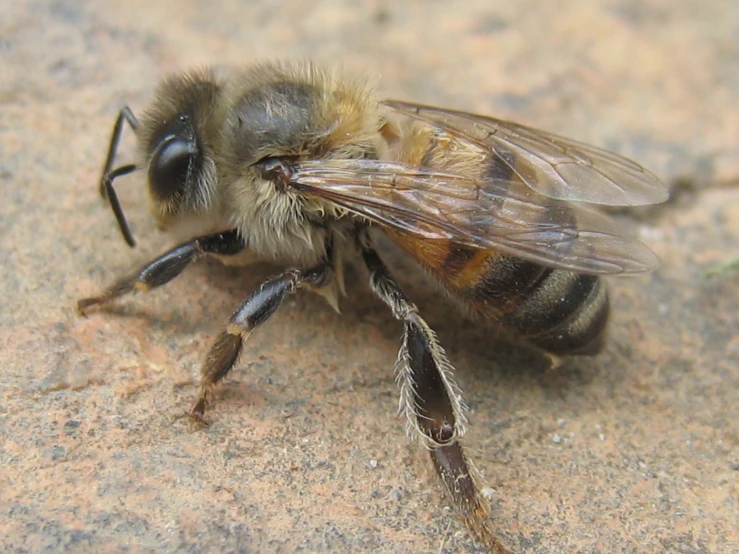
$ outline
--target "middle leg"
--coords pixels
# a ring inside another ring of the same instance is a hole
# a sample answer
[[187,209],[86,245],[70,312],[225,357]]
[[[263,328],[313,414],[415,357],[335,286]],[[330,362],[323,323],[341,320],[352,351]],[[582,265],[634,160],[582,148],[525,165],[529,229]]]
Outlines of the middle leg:
[[199,397],[190,414],[196,420],[204,422],[204,415],[210,392],[217,382],[224,378],[236,363],[243,347],[244,342],[254,329],[269,319],[288,295],[307,285],[319,289],[329,284],[334,274],[332,264],[327,261],[307,270],[289,270],[263,283],[258,290],[251,294],[233,314],[225,328],[218,337],[209,352],[201,369],[201,389]]

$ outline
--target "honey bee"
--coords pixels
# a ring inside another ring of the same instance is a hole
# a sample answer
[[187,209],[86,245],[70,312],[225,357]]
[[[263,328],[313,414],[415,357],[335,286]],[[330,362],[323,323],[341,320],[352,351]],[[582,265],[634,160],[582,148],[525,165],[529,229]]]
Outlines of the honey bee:
[[[241,303],[215,341],[202,364],[200,394],[190,414],[202,422],[214,386],[236,365],[248,336],[275,312],[287,296],[303,288],[315,291],[335,307],[345,293],[343,267],[348,256],[361,257],[368,269],[371,290],[404,326],[395,370],[408,431],[425,445],[452,504],[471,532],[494,552],[506,551],[492,530],[479,478],[460,445],[466,428],[465,404],[453,378],[452,366],[436,336],[391,273],[374,246],[382,232],[432,276],[448,294],[470,314],[502,326],[552,356],[595,355],[603,346],[610,305],[602,275],[638,273],[655,267],[656,257],[644,244],[622,235],[593,205],[630,206],[665,201],[668,192],[656,177],[630,160],[578,142],[503,120],[401,101],[379,101],[363,82],[309,63],[269,63],[240,70],[206,69],[170,76],[160,84],[140,121],[126,106],[115,123],[101,181],[101,192],[110,203],[127,244],[135,244],[112,182],[138,169],[145,173],[152,214],[160,228],[187,240],[115,283],[98,296],[78,301],[81,313],[130,293],[148,291],[172,280],[195,261],[209,255],[240,264],[267,259],[289,269],[267,281]],[[137,163],[113,168],[125,122],[135,131],[139,147]]]

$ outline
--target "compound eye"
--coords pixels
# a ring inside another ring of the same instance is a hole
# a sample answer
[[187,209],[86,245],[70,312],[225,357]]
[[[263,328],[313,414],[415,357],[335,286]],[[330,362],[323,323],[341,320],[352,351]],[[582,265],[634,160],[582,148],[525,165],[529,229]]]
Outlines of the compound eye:
[[164,139],[154,153],[150,162],[148,173],[149,181],[153,194],[159,199],[165,201],[183,196],[189,183],[190,176],[196,172],[198,153],[197,146],[194,141],[180,138],[171,135]]

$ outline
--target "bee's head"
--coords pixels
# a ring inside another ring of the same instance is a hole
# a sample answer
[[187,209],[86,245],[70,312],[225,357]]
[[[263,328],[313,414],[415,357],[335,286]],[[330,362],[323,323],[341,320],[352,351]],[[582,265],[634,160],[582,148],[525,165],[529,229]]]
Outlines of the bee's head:
[[216,178],[215,165],[212,155],[214,147],[213,143],[218,137],[218,103],[221,87],[212,73],[200,72],[170,77],[164,80],[155,93],[153,101],[144,114],[141,126],[138,131],[140,151],[147,177],[148,190],[154,215],[161,227],[167,227],[173,220],[186,215],[201,214],[212,209],[215,201]]
[[[108,197],[125,239],[131,247],[135,245],[124,214],[112,185],[113,179],[137,169],[144,169],[152,210],[160,228],[166,228],[179,219],[205,214],[215,208],[216,174],[213,157],[214,141],[218,139],[217,109],[221,86],[212,72],[198,72],[169,77],[160,84],[149,107],[144,113],[139,123],[128,109],[123,110],[115,129],[102,181],[102,192]],[[112,169],[120,134],[120,128],[124,117],[136,131],[139,145],[139,163]]]

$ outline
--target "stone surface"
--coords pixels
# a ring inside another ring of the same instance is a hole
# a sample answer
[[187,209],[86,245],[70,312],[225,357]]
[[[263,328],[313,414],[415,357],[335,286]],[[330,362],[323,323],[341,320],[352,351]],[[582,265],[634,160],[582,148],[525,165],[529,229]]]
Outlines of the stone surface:
[[293,298],[251,340],[241,367],[220,387],[207,429],[196,429],[181,417],[194,402],[199,364],[214,335],[236,304],[275,269],[236,270],[205,262],[162,289],[86,319],[76,316],[74,304],[169,245],[148,220],[143,191],[134,177],[119,190],[142,247],[128,250],[95,189],[111,126],[121,104],[139,110],[159,77],[166,72],[206,63],[246,63],[266,58],[308,57],[345,66],[380,82],[387,95],[498,115],[585,140],[636,158],[671,183],[682,182],[673,203],[622,217],[663,258],[663,268],[649,276],[611,280],[614,310],[610,347],[597,359],[574,360],[556,371],[544,371],[542,360],[457,317],[417,276],[404,279],[447,349],[472,410],[468,449],[488,482],[496,528],[515,552],[618,552],[725,553],[737,550],[739,535],[739,273],[706,277],[706,268],[739,255],[739,44],[739,3],[607,0],[422,2],[161,2],[6,2],[0,21],[0,283],[0,394],[0,547],[3,551],[134,552],[479,552],[445,504],[424,451],[404,437],[392,372],[401,329],[369,293],[362,268],[353,269],[341,317],[310,294]]

